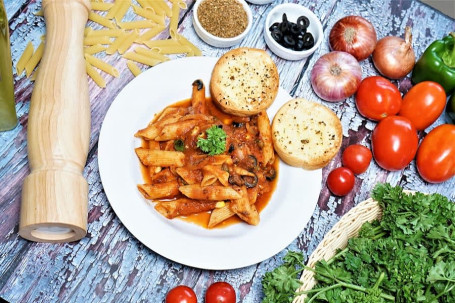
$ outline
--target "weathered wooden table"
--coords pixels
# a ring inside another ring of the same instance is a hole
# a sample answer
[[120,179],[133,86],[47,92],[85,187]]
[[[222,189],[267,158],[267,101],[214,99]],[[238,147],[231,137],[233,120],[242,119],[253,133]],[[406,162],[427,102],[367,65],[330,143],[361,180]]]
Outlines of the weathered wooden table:
[[[19,123],[14,130],[0,133],[0,209],[2,214],[0,222],[0,297],[12,302],[162,302],[168,290],[181,283],[193,287],[201,303],[206,289],[214,281],[222,280],[231,283],[237,291],[237,302],[260,302],[262,298],[261,280],[265,272],[272,269],[279,264],[286,250],[303,250],[307,257],[340,217],[358,203],[368,198],[371,190],[377,182],[388,182],[400,185],[407,189],[440,193],[455,200],[455,178],[440,184],[428,184],[418,176],[414,161],[403,171],[387,172],[372,162],[367,172],[357,177],[355,188],[348,196],[341,198],[331,196],[324,182],[314,213],[306,228],[288,248],[275,256],[258,264],[241,269],[226,271],[209,271],[187,267],[169,260],[151,251],[132,236],[115,215],[105,195],[99,176],[97,151],[100,128],[106,112],[118,93],[134,77],[114,54],[106,60],[121,70],[121,75],[117,78],[108,77],[107,89],[100,89],[91,79],[89,84],[92,120],[92,129],[89,154],[84,174],[89,184],[88,235],[77,243],[56,244],[36,243],[24,240],[17,235],[20,208],[22,183],[28,173],[26,129],[33,82],[24,76],[15,76],[15,92]],[[320,48],[307,60],[291,62],[272,55],[279,69],[281,86],[292,95],[322,102],[313,92],[309,82],[310,69],[318,58],[329,51],[327,36],[334,23],[344,15],[361,15],[370,20],[375,27],[379,38],[389,35],[403,35],[405,25],[413,27],[413,47],[419,57],[429,43],[455,30],[455,20],[417,1],[403,0],[302,0],[296,1],[310,8],[322,21],[326,36]],[[45,29],[44,19],[34,15],[40,8],[40,0],[5,0],[9,21],[14,65],[30,40],[37,46]],[[336,112],[343,124],[343,148],[350,144],[361,143],[369,146],[370,135],[375,123],[362,118],[356,110],[352,97],[345,102],[333,104],[324,103]],[[204,56],[219,56],[228,50],[209,46],[199,39],[192,26],[192,13],[193,1],[188,1],[188,9],[181,12],[178,31],[201,49]],[[262,33],[267,12],[282,0],[266,5],[251,5],[254,17],[253,29],[240,45],[267,49]],[[364,77],[377,74],[370,59],[361,62]],[[332,169],[340,165],[340,154],[323,171],[323,181]],[[404,94],[412,86],[408,78],[395,82]],[[445,121],[442,117],[426,131]],[[160,37],[165,39],[169,33],[165,32]],[[301,184],[304,196],[305,185]]]

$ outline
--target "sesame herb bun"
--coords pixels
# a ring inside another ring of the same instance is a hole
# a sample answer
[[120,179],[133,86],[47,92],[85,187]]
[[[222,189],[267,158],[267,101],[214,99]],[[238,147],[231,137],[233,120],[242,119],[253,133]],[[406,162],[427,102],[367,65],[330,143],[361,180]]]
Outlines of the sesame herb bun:
[[262,111],[267,109],[273,102],[278,92],[279,84],[279,76],[277,68],[270,56],[264,50],[249,48],[236,48],[225,53],[217,62],[212,73],[210,88],[213,101],[220,109],[227,113],[239,116],[249,116],[257,114]]
[[310,170],[318,169],[327,165],[339,151],[342,141],[342,126],[340,121],[336,114],[326,106],[300,98],[290,100],[279,109],[273,120],[272,127],[272,136],[275,149],[282,160],[292,166],[301,167]]

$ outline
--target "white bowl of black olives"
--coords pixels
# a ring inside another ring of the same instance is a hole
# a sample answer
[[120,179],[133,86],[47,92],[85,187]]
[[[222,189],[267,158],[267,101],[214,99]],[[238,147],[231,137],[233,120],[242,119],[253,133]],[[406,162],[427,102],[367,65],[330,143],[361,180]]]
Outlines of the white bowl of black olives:
[[323,39],[323,30],[322,25],[317,16],[309,9],[301,5],[293,3],[287,3],[276,6],[272,9],[267,16],[264,29],[264,37],[267,45],[273,53],[282,58],[289,60],[300,60],[309,56],[319,47]]

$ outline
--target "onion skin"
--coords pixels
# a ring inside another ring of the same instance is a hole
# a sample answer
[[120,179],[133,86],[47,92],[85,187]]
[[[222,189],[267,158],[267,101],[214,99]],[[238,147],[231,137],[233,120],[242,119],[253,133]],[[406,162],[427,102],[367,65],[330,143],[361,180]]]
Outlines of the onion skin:
[[366,19],[360,16],[346,16],[337,21],[330,32],[329,39],[330,48],[335,51],[342,51],[347,52],[354,56],[359,62],[369,57],[373,52],[377,43],[377,35],[374,26]]
[[391,79],[401,79],[411,72],[415,64],[415,54],[411,44],[412,38],[411,28],[407,26],[405,30],[405,39],[392,36],[385,37],[379,40],[373,53],[373,62],[376,68],[382,75]]
[[322,99],[331,102],[339,102],[353,95],[357,90],[361,82],[362,74],[360,65],[355,57],[345,52],[333,51],[322,56],[318,59],[313,68],[311,74],[311,82],[314,92]]

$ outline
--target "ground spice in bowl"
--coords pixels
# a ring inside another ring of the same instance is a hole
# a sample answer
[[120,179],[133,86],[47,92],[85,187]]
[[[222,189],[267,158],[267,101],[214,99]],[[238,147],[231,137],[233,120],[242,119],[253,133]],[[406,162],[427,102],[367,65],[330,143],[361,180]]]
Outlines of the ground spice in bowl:
[[223,38],[230,38],[238,36],[247,29],[248,21],[247,14],[242,4],[236,0],[204,0],[199,6],[197,11],[199,22],[206,31],[215,36]]

